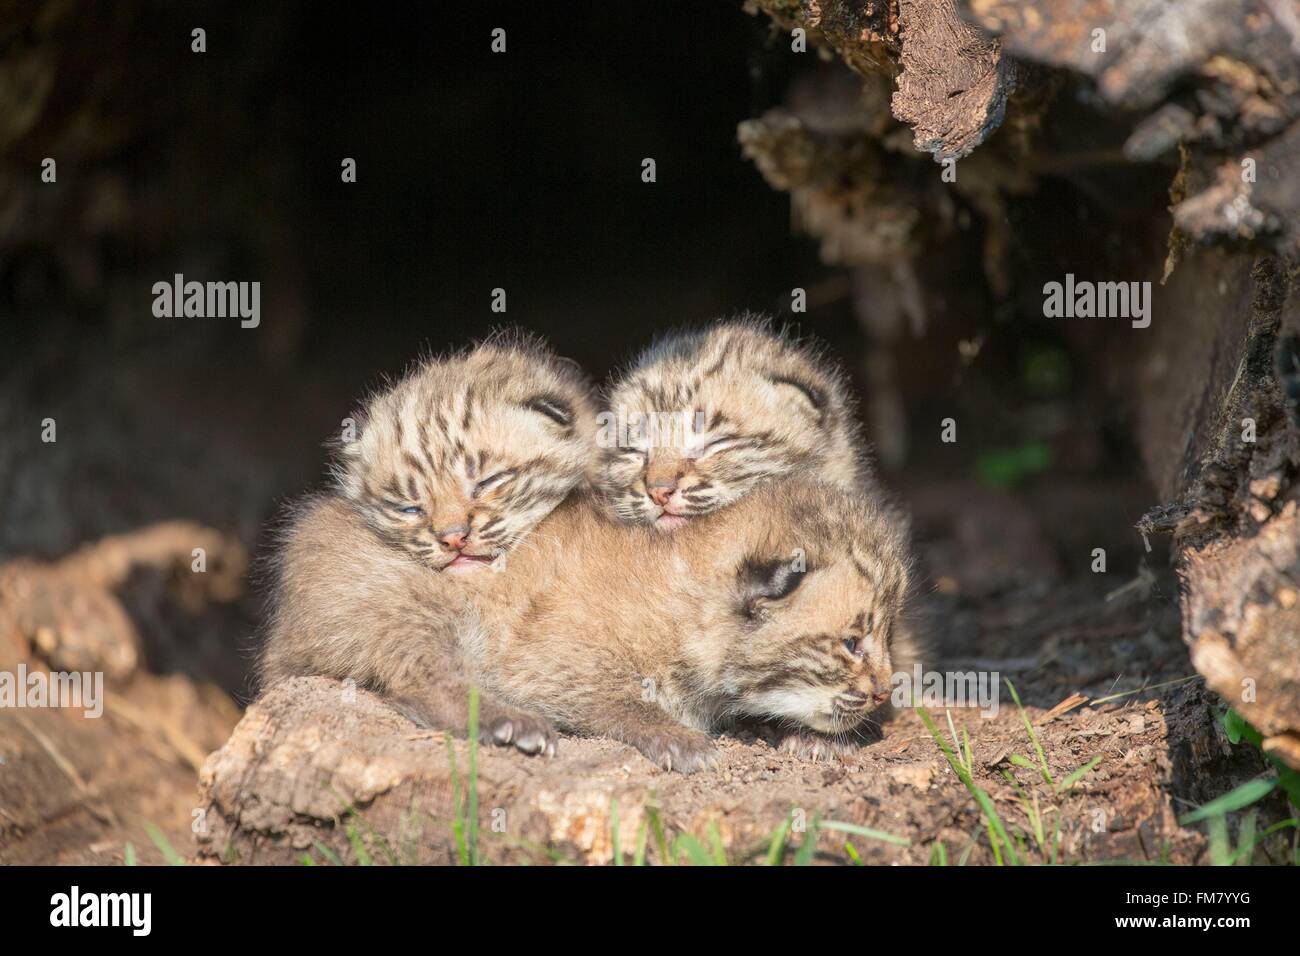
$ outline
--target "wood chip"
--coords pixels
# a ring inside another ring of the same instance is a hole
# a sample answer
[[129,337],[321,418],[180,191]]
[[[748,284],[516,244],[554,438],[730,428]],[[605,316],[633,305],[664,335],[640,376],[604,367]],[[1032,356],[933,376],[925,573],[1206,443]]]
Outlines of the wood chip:
[[1040,725],[1048,723],[1058,717],[1080,706],[1090,700],[1087,696],[1076,693],[1060,702],[1040,717],[1036,723]]

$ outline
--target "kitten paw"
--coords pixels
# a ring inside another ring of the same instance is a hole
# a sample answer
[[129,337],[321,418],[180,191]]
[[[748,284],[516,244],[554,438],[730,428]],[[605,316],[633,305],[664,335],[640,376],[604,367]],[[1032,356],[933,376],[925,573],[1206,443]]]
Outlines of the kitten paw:
[[706,734],[686,728],[674,729],[646,733],[633,743],[641,753],[658,766],[668,771],[675,771],[688,774],[704,769],[712,769],[717,766],[718,752],[711,738]]
[[858,745],[847,738],[831,736],[809,731],[791,733],[782,739],[778,749],[800,758],[814,762],[832,762],[857,751]]
[[525,754],[553,756],[557,753],[559,734],[549,720],[541,716],[518,711],[486,712],[481,719],[480,742],[504,746],[512,746]]

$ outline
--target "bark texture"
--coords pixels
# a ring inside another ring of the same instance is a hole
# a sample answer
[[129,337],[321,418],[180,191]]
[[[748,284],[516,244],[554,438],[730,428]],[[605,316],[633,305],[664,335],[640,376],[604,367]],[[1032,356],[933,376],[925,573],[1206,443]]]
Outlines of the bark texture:
[[[1296,610],[1300,552],[1294,484],[1297,462],[1296,404],[1300,397],[1300,327],[1292,281],[1300,237],[1300,5],[1290,0],[898,0],[872,23],[897,23],[898,31],[864,30],[846,44],[844,30],[809,34],[863,77],[856,97],[825,83],[795,92],[788,105],[740,125],[741,146],[775,188],[790,191],[798,226],[821,240],[824,259],[854,267],[857,315],[877,343],[903,350],[901,329],[923,329],[937,297],[917,273],[971,213],[983,221],[983,265],[991,310],[1017,293],[1007,261],[1009,248],[1044,250],[1054,274],[1092,271],[1104,279],[1165,279],[1155,298],[1152,332],[1120,348],[1091,332],[1080,337],[1094,362],[1112,366],[1124,401],[1132,403],[1138,447],[1163,504],[1148,515],[1141,528],[1173,532],[1173,560],[1181,580],[1184,638],[1206,682],[1266,733],[1266,748],[1300,767],[1300,628]],[[1122,225],[1125,209],[1169,210],[1163,251],[1141,243],[1114,262],[1007,220],[1019,197],[1052,188],[1064,177],[1094,196],[1104,222],[1080,227],[1098,246],[1135,227]],[[885,423],[897,420],[899,369],[917,365],[886,350],[868,370],[871,414]],[[822,3],[758,3],[781,29],[827,22]],[[950,185],[916,167],[917,152],[963,158]],[[834,23],[861,22],[867,4],[834,4]],[[907,441],[879,428],[883,457],[902,456]],[[898,121],[911,127],[914,143],[900,140]],[[882,54],[890,61],[879,69],[863,69]]]
[[1265,735],[1264,749],[1300,768],[1300,528],[1295,481],[1300,455],[1294,398],[1286,392],[1300,370],[1295,353],[1300,315],[1293,289],[1294,275],[1277,258],[1263,257],[1252,264],[1243,258],[1200,254],[1201,269],[1181,267],[1166,287],[1167,306],[1186,316],[1185,328],[1170,327],[1144,362],[1137,385],[1149,399],[1142,410],[1141,430],[1151,472],[1170,504],[1151,513],[1143,526],[1172,532],[1176,566],[1182,581],[1183,628],[1193,662],[1208,684]]
[[[564,738],[556,758],[532,758],[500,748],[479,750],[476,791],[480,857],[493,862],[612,862],[614,813],[625,860],[631,857],[652,810],[664,829],[669,861],[692,861],[678,839],[683,833],[708,846],[713,826],[730,863],[763,862],[781,821],[794,820],[788,859],[807,836],[798,829],[816,819],[882,829],[906,845],[822,830],[816,835],[818,861],[847,863],[846,836],[866,863],[926,863],[935,840],[945,840],[955,853],[976,840],[978,816],[915,713],[889,726],[882,742],[833,764],[798,759],[759,743],[723,740],[720,769],[689,776],[661,772],[633,750],[610,741]],[[280,684],[250,708],[227,744],[209,758],[200,776],[200,800],[206,827],[197,837],[199,859],[241,864],[295,864],[304,860],[386,864],[455,863],[459,853],[454,821],[474,818],[467,794],[469,757],[466,742],[418,730],[379,698],[324,678],[295,678]],[[1149,858],[1166,848],[1172,859],[1190,863],[1204,850],[1198,834],[1181,828],[1160,776],[1186,783],[1188,771],[1223,762],[1226,750],[1199,689],[1168,700],[1097,712],[1086,707],[1067,718],[1075,747],[1106,755],[1106,768],[1061,802],[1064,853],[1068,859]],[[956,718],[976,735],[980,777],[996,777],[1024,731],[1018,715],[1008,707],[994,720]],[[647,859],[661,865],[666,859],[651,829]],[[973,848],[973,861],[989,861],[985,848]],[[1053,748],[1057,758],[1073,759],[1068,750]],[[1013,814],[1015,799],[1008,792],[1006,811]],[[1065,722],[1042,732],[1064,732]]]

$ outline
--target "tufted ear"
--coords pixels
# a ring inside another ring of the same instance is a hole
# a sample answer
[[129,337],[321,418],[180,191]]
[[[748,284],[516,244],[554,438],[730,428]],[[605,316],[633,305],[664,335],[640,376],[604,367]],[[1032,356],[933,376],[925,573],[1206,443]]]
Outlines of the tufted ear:
[[801,562],[794,560],[766,560],[751,558],[743,561],[737,572],[741,611],[745,617],[753,618],[766,603],[784,598],[796,590],[806,575],[806,569]]
[[540,394],[531,397],[522,403],[523,407],[542,415],[563,428],[567,429],[573,426],[575,414],[573,409],[568,402],[552,394]]

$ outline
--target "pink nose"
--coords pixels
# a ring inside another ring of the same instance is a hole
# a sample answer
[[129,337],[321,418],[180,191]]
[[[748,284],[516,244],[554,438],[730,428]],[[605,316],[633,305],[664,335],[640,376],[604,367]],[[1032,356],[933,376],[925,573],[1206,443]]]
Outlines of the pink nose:
[[466,535],[465,531],[458,529],[454,529],[441,534],[439,538],[443,545],[449,549],[459,551],[464,548],[466,541]]
[[676,482],[669,484],[659,484],[653,485],[648,488],[648,494],[656,504],[662,507],[665,506],[676,490]]

